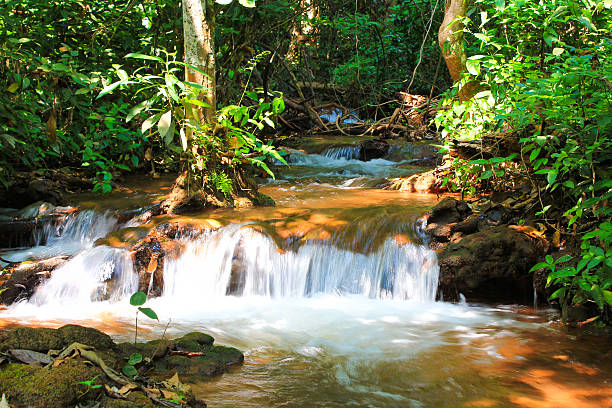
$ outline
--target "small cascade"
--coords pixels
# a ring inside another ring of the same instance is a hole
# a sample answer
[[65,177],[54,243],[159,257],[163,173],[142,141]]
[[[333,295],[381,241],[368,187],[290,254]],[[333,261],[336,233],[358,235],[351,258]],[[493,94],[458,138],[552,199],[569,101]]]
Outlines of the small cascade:
[[82,242],[84,247],[90,246],[97,239],[105,236],[115,228],[117,224],[117,219],[108,212],[100,214],[92,210],[83,210],[69,215],[59,223],[48,223],[39,231],[37,231],[35,238],[36,245],[41,245],[52,246],[64,241]]
[[129,296],[138,289],[138,278],[134,270],[131,256],[128,251],[104,246],[99,246],[81,252],[65,264],[53,272],[52,277],[36,290],[29,302],[36,305],[68,304],[73,305],[89,305],[92,301],[111,300],[119,300]]
[[5,254],[4,258],[14,262],[19,262],[32,259],[41,259],[59,255],[72,255],[84,249],[91,248],[97,239],[104,237],[116,229],[118,225],[117,218],[110,212],[101,214],[92,210],[84,210],[66,216],[59,221],[48,221],[39,229],[35,230],[33,238],[35,246],[26,249],[10,251]]
[[188,298],[217,297],[226,295],[261,296],[274,298],[297,297],[308,297],[316,294],[361,295],[377,299],[389,299],[434,301],[438,279],[438,268],[435,253],[426,247],[409,243],[401,245],[388,238],[380,247],[369,253],[358,253],[339,248],[328,241],[309,241],[296,250],[280,251],[272,239],[247,227],[233,224],[188,243],[185,252],[178,259],[166,262],[164,277],[165,286],[163,296],[173,298],[183,297]]
[[361,150],[359,146],[343,146],[339,147],[333,147],[329,148],[322,154],[326,157],[336,160],[344,159],[349,160],[354,160],[358,159]]

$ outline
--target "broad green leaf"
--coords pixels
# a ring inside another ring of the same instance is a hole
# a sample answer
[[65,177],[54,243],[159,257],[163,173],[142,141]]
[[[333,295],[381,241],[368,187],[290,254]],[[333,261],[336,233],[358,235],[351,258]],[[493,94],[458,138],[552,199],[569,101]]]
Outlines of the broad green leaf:
[[129,53],[123,58],[133,58],[149,60],[157,61],[158,62],[163,63],[162,59],[156,56],[147,55],[138,53]]
[[181,128],[179,132],[183,151],[186,151],[188,146],[187,139],[185,132],[183,128]]
[[[158,130],[162,139],[166,141],[169,134],[172,121],[172,114],[171,110],[169,110],[163,114],[160,118],[158,124]],[[168,144],[170,143],[165,143]]]
[[557,298],[561,298],[562,299],[567,291],[567,287],[562,287],[554,292],[549,298],[549,300],[553,300]]
[[248,8],[252,8],[255,7],[255,0],[239,0],[239,3],[243,6]]
[[140,291],[135,293],[130,297],[130,304],[134,306],[139,306],[143,305],[146,301],[146,293]]
[[147,101],[144,101],[132,107],[128,112],[125,119],[127,123],[128,122],[145,109],[147,105]]
[[215,2],[222,5],[226,5],[231,3],[233,1],[231,0],[215,0]]
[[13,84],[9,85],[8,90],[9,92],[14,93],[19,89],[19,84],[15,83],[11,83]]
[[606,302],[611,308],[612,306],[612,291],[604,290],[602,291],[603,295]]
[[565,50],[564,48],[563,48],[558,47],[554,48],[552,52],[554,56],[559,56],[563,54]]
[[480,72],[480,62],[476,60],[467,60],[466,63],[466,68],[470,74],[475,75],[473,76],[478,76]]
[[206,108],[212,108],[212,106],[211,105],[199,100],[191,99],[185,99],[185,103],[186,102],[190,104]]
[[127,364],[133,366],[143,361],[143,358],[141,354],[139,353],[132,353],[130,356]]
[[586,16],[580,16],[579,18],[578,16],[578,21],[590,30],[593,31],[597,31],[597,29],[593,24],[591,20],[591,19]]
[[138,373],[138,372],[134,366],[129,364],[127,364],[123,366],[122,371],[124,374],[130,378],[132,378],[139,374]]
[[155,320],[159,320],[157,315],[152,309],[148,308],[138,307],[139,311],[146,315],[148,317]]
[[100,92],[96,98],[97,99],[98,99],[107,94],[111,92],[118,87],[124,83],[124,81],[117,81],[107,86]]
[[161,114],[158,113],[151,116],[144,121],[141,126],[141,133],[143,133],[143,134],[153,126],[159,119],[161,115]]

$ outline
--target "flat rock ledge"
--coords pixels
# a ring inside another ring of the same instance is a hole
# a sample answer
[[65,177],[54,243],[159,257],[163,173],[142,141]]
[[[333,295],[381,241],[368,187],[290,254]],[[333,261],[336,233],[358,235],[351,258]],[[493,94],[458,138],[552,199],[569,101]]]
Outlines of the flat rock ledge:
[[[191,392],[189,385],[181,383],[180,379],[194,380],[223,374],[230,367],[242,365],[245,356],[236,348],[214,345],[214,338],[206,333],[193,332],[172,340],[155,340],[142,343],[116,343],[106,334],[95,329],[76,325],[67,325],[58,329],[18,327],[0,334],[0,392],[5,395],[11,407],[31,407],[35,408],[88,406],[95,405],[100,408],[149,408],[161,406],[201,408],[207,406],[204,402],[196,399]],[[139,354],[142,360],[133,365],[137,374],[129,377],[122,372],[129,358]]]

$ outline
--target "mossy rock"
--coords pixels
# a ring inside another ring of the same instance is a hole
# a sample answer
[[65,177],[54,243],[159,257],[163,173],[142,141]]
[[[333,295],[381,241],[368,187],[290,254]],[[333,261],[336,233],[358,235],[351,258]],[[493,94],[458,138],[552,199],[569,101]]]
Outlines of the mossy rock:
[[53,349],[55,350],[63,348],[64,344],[62,335],[58,330],[47,328],[40,328],[20,327],[9,331],[0,335],[0,351],[5,351],[11,349],[23,349],[46,353],[49,350]]
[[170,350],[175,349],[175,340],[153,340],[145,343],[122,343],[118,344],[118,348],[123,356],[128,356],[134,353],[140,353],[143,357],[160,358],[168,354]]
[[203,346],[211,346],[214,342],[214,338],[207,334],[199,332],[191,332],[187,334],[176,340],[177,342],[181,340],[188,341],[193,341],[198,343]]
[[97,350],[105,350],[116,349],[117,347],[109,335],[95,329],[77,325],[69,324],[58,329],[63,339],[63,345],[67,346],[75,342],[87,345],[93,347]]
[[176,346],[177,350],[189,352],[200,352],[205,348],[201,344],[195,341],[191,340],[180,339],[176,342]]
[[165,361],[161,361],[156,365],[156,369],[160,370],[175,371],[180,375],[207,376],[212,376],[222,374],[225,370],[225,363],[218,355],[206,356],[189,357],[178,355],[174,355],[168,357]]
[[101,408],[157,408],[158,406],[153,403],[146,395],[140,391],[131,391],[127,396],[127,400],[116,399],[112,398],[104,398],[101,404]]
[[244,362],[244,356],[242,352],[236,348],[223,346],[212,346],[208,354],[213,353],[219,356],[224,362],[226,366],[236,365],[240,364]]
[[[87,391],[87,386],[77,383],[90,380],[97,376],[103,377],[103,372],[98,368],[90,365],[81,360],[72,359],[50,369],[33,367],[21,364],[10,364],[0,367],[0,389],[6,395],[10,405],[25,406],[36,408],[61,407],[72,407],[80,401],[96,399],[101,392],[101,388]],[[96,383],[102,383],[99,379]]]

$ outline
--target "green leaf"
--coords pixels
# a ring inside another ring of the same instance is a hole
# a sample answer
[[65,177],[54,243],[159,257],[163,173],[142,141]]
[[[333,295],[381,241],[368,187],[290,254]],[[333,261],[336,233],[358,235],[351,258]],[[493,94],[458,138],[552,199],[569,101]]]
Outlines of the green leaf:
[[157,61],[158,62],[163,63],[162,59],[156,56],[152,56],[138,53],[129,53],[123,58],[133,58],[149,60]]
[[143,305],[146,301],[146,294],[143,292],[139,291],[135,293],[130,297],[130,304],[133,306],[139,306]]
[[124,81],[117,81],[107,86],[100,92],[96,98],[97,99],[98,99],[107,94],[111,92],[118,87],[123,84],[124,84]]
[[593,24],[590,19],[586,16],[580,16],[579,18],[578,16],[578,21],[590,30],[593,31],[597,31],[597,29]]
[[606,302],[611,308],[612,306],[612,291],[604,290],[602,291],[603,295]]
[[147,101],[144,101],[134,106],[129,110],[125,120],[128,122],[145,109],[147,105]]
[[134,366],[129,364],[127,364],[123,366],[122,371],[124,374],[130,378],[132,378],[139,374],[138,373],[138,372]]
[[474,60],[467,60],[466,63],[466,68],[471,75],[478,76],[480,73],[480,61]]
[[155,320],[159,320],[157,314],[152,310],[153,309],[140,307],[137,309],[148,317]]
[[[172,114],[171,110],[169,110],[161,116],[158,123],[158,128],[161,138],[165,141],[167,141],[168,135],[170,131],[170,126],[172,122]],[[166,145],[170,144],[166,142]]]
[[252,8],[255,7],[255,0],[239,0],[239,3],[243,6],[248,8]]
[[565,49],[563,48],[557,47],[552,50],[552,54],[556,56],[560,56],[564,53]]
[[529,158],[530,161],[534,161],[538,156],[541,150],[541,148],[537,148],[533,150],[532,151]]
[[199,100],[193,99],[185,99],[185,103],[186,102],[190,104],[206,108],[211,108],[213,107],[209,104]]
[[549,276],[549,279],[553,279],[562,278],[568,277],[576,275],[577,272],[576,272],[575,268],[569,267],[556,271],[552,272]]
[[19,89],[19,84],[15,83],[11,83],[13,84],[9,85],[8,90],[9,92],[14,93]]
[[500,10],[504,10],[505,8],[505,0],[495,0],[495,5],[496,9]]
[[161,114],[158,113],[151,116],[144,121],[141,126],[141,131],[143,134],[153,126],[159,119],[161,115]]
[[132,353],[130,356],[127,364],[130,365],[134,366],[139,363],[143,361],[143,358],[141,354],[139,353]]
[[553,300],[557,298],[561,298],[562,299],[567,291],[567,287],[563,287],[553,292],[549,298],[549,300]]
[[222,5],[226,5],[231,3],[233,1],[231,0],[215,0],[215,2]]

